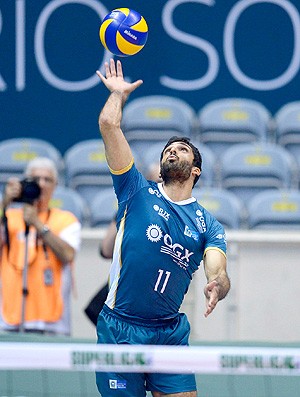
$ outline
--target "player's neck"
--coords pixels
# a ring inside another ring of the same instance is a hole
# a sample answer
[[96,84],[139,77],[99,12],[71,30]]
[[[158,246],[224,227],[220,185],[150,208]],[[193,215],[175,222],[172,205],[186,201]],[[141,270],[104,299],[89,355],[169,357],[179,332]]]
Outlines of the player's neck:
[[162,183],[163,190],[164,190],[166,194],[172,201],[177,202],[182,201],[188,199],[192,196],[192,189],[191,184],[187,181],[183,183],[176,182],[165,184],[165,182]]

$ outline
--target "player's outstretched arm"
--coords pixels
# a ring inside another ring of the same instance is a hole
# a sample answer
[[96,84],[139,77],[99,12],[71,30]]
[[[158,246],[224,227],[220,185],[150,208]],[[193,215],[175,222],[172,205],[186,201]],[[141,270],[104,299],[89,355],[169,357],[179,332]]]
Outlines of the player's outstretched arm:
[[205,317],[207,317],[214,309],[219,301],[225,298],[230,288],[230,281],[226,271],[226,258],[220,251],[211,249],[207,251],[204,260],[204,265],[207,283],[204,289],[204,293],[206,297],[206,308]]
[[109,167],[115,171],[123,169],[129,165],[132,159],[132,153],[121,129],[122,109],[130,93],[140,86],[143,82],[141,79],[131,83],[124,81],[122,65],[119,59],[116,63],[112,58],[109,63],[105,62],[105,76],[98,70],[97,74],[103,83],[110,92],[110,95],[103,108],[99,116],[99,128],[105,145],[106,155]]

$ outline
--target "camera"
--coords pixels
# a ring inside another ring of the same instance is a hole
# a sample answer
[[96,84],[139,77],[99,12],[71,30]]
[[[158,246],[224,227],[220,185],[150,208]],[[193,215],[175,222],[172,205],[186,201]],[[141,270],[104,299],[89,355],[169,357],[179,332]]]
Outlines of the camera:
[[38,199],[41,193],[41,191],[40,187],[34,178],[26,178],[20,181],[21,185],[21,192],[20,196],[14,199],[15,202],[33,204],[34,200]]

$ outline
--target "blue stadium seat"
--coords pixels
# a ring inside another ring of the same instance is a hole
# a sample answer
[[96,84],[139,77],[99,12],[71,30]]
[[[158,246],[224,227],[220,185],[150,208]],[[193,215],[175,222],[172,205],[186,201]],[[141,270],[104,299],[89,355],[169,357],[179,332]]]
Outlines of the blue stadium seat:
[[217,163],[218,163],[215,155],[213,151],[206,145],[200,142],[196,141],[194,141],[195,146],[198,148],[202,157],[202,170],[200,178],[196,186],[213,187],[216,183],[216,177]]
[[77,218],[81,224],[85,224],[88,220],[89,214],[87,205],[82,197],[74,190],[68,187],[64,186],[57,186],[52,197],[50,201],[50,207],[58,208],[72,212]]
[[145,96],[137,98],[130,102],[125,106],[123,111],[122,128],[129,143],[138,153],[143,153],[151,143],[161,142],[165,143],[171,136],[177,135],[190,137],[195,129],[197,120],[196,113],[190,105],[181,99],[169,96],[158,95],[152,96]]
[[[67,150],[64,155],[66,182],[67,186],[75,190],[84,198],[87,203],[91,203],[95,195],[105,187],[112,187],[112,180],[108,165],[106,160],[104,144],[102,140],[98,139],[88,139],[77,143]],[[139,157],[133,150],[133,154],[137,167],[139,167]]]
[[286,229],[294,230],[295,229],[300,230],[300,191],[295,189],[289,190],[269,190],[259,193],[252,198],[247,205],[248,215],[248,225],[249,229],[277,229],[281,230]]
[[202,206],[208,210],[211,214],[215,216],[218,221],[226,228],[231,229],[237,229],[242,228],[244,224],[245,214],[245,209],[242,202],[232,193],[223,189],[215,188],[194,188],[193,195]]
[[97,193],[91,202],[90,207],[90,226],[93,227],[108,226],[111,221],[114,217],[118,207],[117,204],[117,199],[113,187],[107,188],[102,189],[99,193]]
[[55,163],[58,169],[59,175],[59,182],[63,182],[64,165],[63,158],[58,149],[50,143],[44,140],[32,138],[14,138],[9,140],[0,141],[0,190],[2,191],[5,184],[8,178],[14,176],[22,177],[28,162],[37,157],[46,157],[52,159]]
[[65,165],[66,183],[67,186],[75,190],[90,204],[95,195],[105,187],[112,186],[112,180],[106,160],[104,146],[103,142],[99,139],[90,139],[88,140],[80,141],[67,150],[64,156]]
[[213,150],[216,155],[220,155],[228,148],[234,144],[262,141],[267,141],[272,118],[271,114],[265,106],[259,102],[244,98],[224,98],[212,101],[199,110],[198,114],[199,126],[200,130],[199,135],[199,139]]
[[297,101],[288,103],[278,110],[274,117],[275,121],[276,131],[276,135],[277,143],[287,149],[293,155],[297,162],[300,171],[300,101]]
[[220,165],[220,184],[222,188],[229,190],[236,194],[245,204],[252,196],[260,191],[267,189],[272,189],[289,188],[296,187],[298,183],[297,179],[296,166],[294,159],[285,149],[277,145],[269,143],[253,144],[243,144],[235,145],[228,149],[221,158]]

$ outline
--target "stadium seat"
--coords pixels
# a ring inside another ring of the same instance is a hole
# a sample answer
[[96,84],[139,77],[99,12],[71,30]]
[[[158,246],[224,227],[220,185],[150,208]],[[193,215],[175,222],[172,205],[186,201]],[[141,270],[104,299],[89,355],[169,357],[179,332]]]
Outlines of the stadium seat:
[[[112,179],[106,159],[104,145],[103,141],[99,139],[88,139],[77,143],[67,150],[64,155],[66,182],[67,186],[77,191],[84,199],[87,203],[91,203],[93,199],[98,192],[102,191],[104,187],[112,187]],[[139,156],[132,150],[137,167],[139,168],[140,164]]]
[[15,138],[1,141],[0,142],[0,190],[2,191],[4,186],[6,183],[8,178],[14,176],[22,177],[27,164],[31,160],[37,157],[47,157],[53,160],[58,168],[59,176],[59,182],[63,182],[64,164],[62,156],[58,150],[50,143],[41,139],[29,138]]
[[199,139],[213,150],[216,156],[222,154],[226,149],[234,144],[262,141],[267,141],[272,118],[270,112],[266,109],[264,105],[256,101],[244,98],[222,98],[224,99],[215,100],[208,103],[198,111],[199,129]]
[[[215,172],[216,160],[214,155],[210,148],[203,144],[196,141],[192,141],[194,145],[198,148],[201,154],[203,162],[202,165],[202,171],[201,176],[196,186],[212,186],[215,182]],[[149,146],[142,159],[142,170],[145,176],[147,175],[147,171],[152,164],[160,161],[160,156],[164,146],[164,142],[159,142]]]
[[245,214],[245,210],[242,202],[232,193],[223,189],[213,188],[206,187],[208,188],[195,188],[193,191],[193,195],[201,205],[209,211],[225,228],[232,229],[238,229],[242,227],[244,222]]
[[161,142],[165,143],[171,136],[177,135],[190,137],[193,133],[197,120],[196,113],[190,105],[181,99],[169,96],[158,95],[156,96],[146,96],[137,98],[130,102],[124,107],[122,123],[122,128],[129,143],[138,153],[143,153],[151,143]]
[[117,199],[113,188],[108,188],[102,189],[102,191],[96,194],[90,205],[90,226],[93,227],[108,226],[111,221],[114,217],[117,210]]
[[248,215],[248,225],[249,229],[274,229],[276,228],[280,230],[287,229],[295,229],[300,230],[300,191],[295,189],[289,190],[279,190],[269,190],[259,193],[252,198],[247,205]]
[[99,139],[90,139],[88,140],[80,141],[67,150],[64,156],[65,165],[66,183],[67,186],[75,190],[85,199],[90,204],[95,195],[105,187],[112,186],[112,180],[106,160],[103,142]]
[[196,186],[201,186],[210,187],[215,185],[216,183],[216,172],[217,160],[212,150],[206,145],[200,142],[194,141],[196,142],[193,142],[195,145],[199,150],[202,157],[202,170],[200,178]]
[[276,131],[276,135],[277,143],[287,149],[295,157],[300,171],[300,101],[296,101],[288,103],[278,110],[274,117],[275,121]]
[[58,208],[72,212],[77,218],[81,224],[85,224],[88,220],[89,213],[88,211],[88,207],[83,198],[74,190],[68,187],[62,186],[57,186],[52,197],[50,201],[50,207],[54,208]]
[[296,164],[292,156],[283,148],[277,145],[269,143],[262,143],[260,144],[251,143],[235,145],[228,149],[221,158],[220,165],[220,184],[222,188],[232,191],[245,203],[255,194],[262,190],[276,188],[276,189],[297,187],[297,181]]

